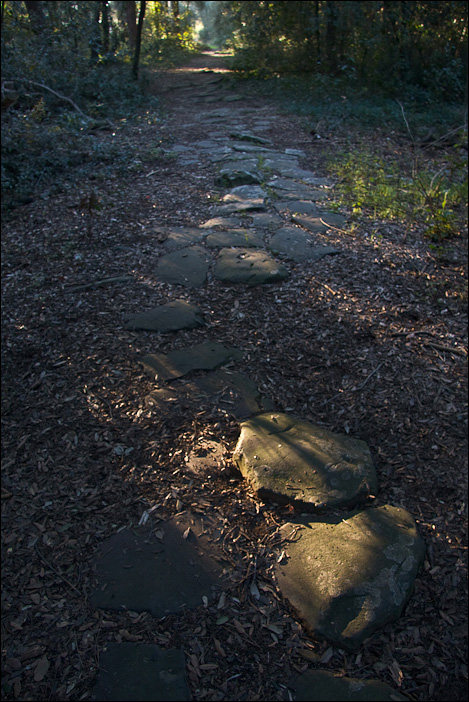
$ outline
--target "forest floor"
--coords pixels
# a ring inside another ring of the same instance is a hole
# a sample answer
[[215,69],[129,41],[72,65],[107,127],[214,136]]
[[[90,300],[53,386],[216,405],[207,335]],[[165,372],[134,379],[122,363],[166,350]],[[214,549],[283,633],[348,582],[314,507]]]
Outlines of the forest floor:
[[[467,691],[467,232],[435,251],[421,234],[392,223],[362,220],[357,228],[331,233],[332,242],[343,254],[324,258],[319,265],[287,262],[291,275],[282,285],[242,289],[215,281],[184,294],[210,318],[209,329],[221,343],[245,350],[246,372],[278,407],[336,432],[348,433],[369,443],[378,475],[379,491],[374,503],[402,506],[416,518],[427,549],[424,566],[403,616],[369,638],[355,655],[312,638],[272,586],[268,558],[257,558],[257,575],[270,599],[263,616],[295,623],[278,637],[260,626],[247,636],[216,624],[217,614],[204,607],[156,620],[146,613],[95,611],[88,602],[94,586],[93,561],[103,540],[123,528],[137,525],[147,507],[158,501],[161,517],[173,516],[181,502],[209,506],[229,522],[233,537],[229,554],[239,571],[231,607],[238,622],[255,622],[258,614],[245,580],[255,554],[268,552],[271,533],[291,512],[258,502],[229,459],[239,433],[239,423],[226,412],[215,418],[205,411],[174,424],[159,420],[142,401],[153,385],[134,360],[139,355],[196,343],[207,333],[196,329],[164,337],[124,330],[121,316],[167,300],[171,286],[154,279],[162,226],[196,226],[210,218],[210,208],[220,191],[215,186],[216,165],[205,159],[186,167],[160,150],[207,138],[207,130],[188,109],[183,93],[169,88],[185,71],[218,67],[216,56],[193,59],[189,67],[155,75],[153,90],[162,97],[164,119],[142,110],[140,120],[96,137],[106,144],[131,142],[144,157],[127,175],[80,183],[74,189],[18,207],[2,218],[2,694],[4,700],[89,700],[97,677],[100,651],[107,641],[138,641],[182,648],[193,663],[188,678],[194,700],[281,700],[289,675],[317,663],[339,675],[381,679],[415,700],[466,700]],[[343,144],[344,134],[330,134],[326,140],[313,140],[301,119],[285,113],[266,98],[250,96],[232,105],[267,110],[273,125],[267,135],[276,148],[302,148],[307,154],[301,166],[327,177],[326,162]],[[204,441],[218,441],[223,448],[224,464],[193,482],[184,473],[184,459]],[[130,282],[73,292],[73,286],[123,274],[133,276]],[[82,201],[95,192],[102,208],[87,213]],[[376,132],[369,139],[389,150],[389,137]],[[208,645],[217,647],[216,661],[201,662]]]

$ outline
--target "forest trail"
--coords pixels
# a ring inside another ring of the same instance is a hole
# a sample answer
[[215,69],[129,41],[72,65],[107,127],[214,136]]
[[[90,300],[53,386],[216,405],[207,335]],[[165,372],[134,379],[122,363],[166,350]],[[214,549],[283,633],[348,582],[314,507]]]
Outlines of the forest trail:
[[[464,317],[450,299],[438,320],[422,279],[436,268],[426,245],[408,245],[398,236],[379,241],[352,235],[345,215],[327,208],[333,184],[321,167],[327,145],[318,146],[299,119],[284,114],[259,95],[248,95],[225,68],[223,55],[208,51],[182,67],[151,76],[150,88],[162,98],[163,114],[143,110],[139,124],[102,137],[104,147],[115,142],[139,146],[126,175],[82,184],[89,199],[94,192],[101,208],[84,213],[75,190],[23,208],[6,228],[8,274],[4,294],[8,311],[5,476],[2,485],[5,555],[6,699],[211,700],[432,699],[463,699],[461,638],[465,636],[464,612],[455,606],[463,588],[461,474],[441,471],[441,450],[457,465],[465,439],[463,422],[453,418],[464,404]],[[319,439],[334,460],[320,460],[307,475],[287,475],[271,484],[262,483],[277,454],[289,468],[309,459]],[[452,521],[453,546],[430,526],[438,518]],[[311,603],[312,589],[327,594],[323,604],[335,616],[323,618]],[[323,543],[334,545],[335,559],[331,562]],[[423,557],[422,536],[427,549],[422,573],[417,571]],[[353,542],[359,544],[351,562],[347,560]],[[294,587],[302,579],[306,594]],[[320,567],[308,568],[311,556]]]
[[[281,637],[304,626],[313,633],[343,648],[356,652],[365,638],[392,619],[398,618],[413,589],[413,582],[423,560],[424,547],[409,513],[386,505],[379,510],[349,510],[374,500],[378,492],[375,470],[367,444],[277,412],[271,399],[263,397],[250,378],[244,374],[243,349],[220,345],[212,329],[202,343],[181,347],[168,354],[153,353],[136,360],[156,384],[144,403],[175,424],[183,411],[185,421],[193,423],[203,410],[213,417],[223,412],[240,423],[241,434],[232,459],[247,481],[240,489],[256,493],[259,500],[290,506],[293,512],[273,534],[286,552],[274,547],[266,558],[265,545],[252,553],[241,582],[250,587],[248,597],[258,616],[247,620],[229,606],[239,602],[239,563],[229,557],[231,536],[224,518],[196,501],[189,505],[177,496],[175,516],[163,521],[155,504],[143,513],[138,530],[123,529],[104,541],[97,562],[98,583],[90,602],[102,610],[148,613],[158,619],[203,607],[216,618],[215,626],[238,632],[230,647],[239,642],[238,663],[247,657],[243,642],[264,629],[282,649]],[[202,157],[220,166],[214,184],[225,189],[206,222],[159,230],[160,242],[169,252],[159,256],[155,270],[156,279],[172,286],[178,299],[123,317],[126,329],[165,334],[207,326],[201,310],[180,294],[214,281],[237,286],[277,285],[293,274],[281,261],[318,263],[323,257],[341,252],[327,243],[327,232],[345,226],[345,218],[324,209],[332,183],[299,166],[305,151],[292,148],[278,150],[264,134],[271,131],[275,118],[267,109],[232,105],[245,99],[231,90],[221,58],[211,53],[194,59],[186,68],[168,72],[165,87],[169,121],[187,129],[205,125],[205,139],[180,141],[169,148],[185,166],[197,165]],[[217,657],[228,655],[214,636],[211,644],[163,648],[154,643],[109,642],[100,654],[100,673],[93,694],[95,700],[172,700],[241,698],[229,691],[227,679],[218,689],[213,677],[210,691],[200,688],[201,671],[219,672]],[[272,698],[322,700],[337,696],[346,699],[407,699],[379,680],[338,679],[320,667],[286,679]],[[204,482],[199,474],[221,469],[222,444],[204,442],[200,456],[186,456],[186,480]],[[298,614],[280,619],[262,616],[276,586]],[[270,581],[261,581],[255,565],[261,557],[269,561]],[[251,684],[249,680],[237,674],[237,686]],[[261,699],[261,690],[251,691],[248,698]],[[408,563],[402,572],[395,570],[401,561]],[[356,563],[361,561],[363,572],[356,573]]]

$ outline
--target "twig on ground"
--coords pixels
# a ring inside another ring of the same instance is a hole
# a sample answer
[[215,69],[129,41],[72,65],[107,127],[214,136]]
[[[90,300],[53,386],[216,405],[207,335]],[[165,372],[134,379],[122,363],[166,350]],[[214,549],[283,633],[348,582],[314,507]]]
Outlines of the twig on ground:
[[424,346],[428,346],[437,350],[446,351],[458,355],[463,356],[467,356],[467,350],[454,347],[445,346],[446,345],[429,342],[426,343],[424,343]]
[[20,82],[27,83],[36,87],[38,87],[48,91],[60,99],[69,102],[75,110],[85,118],[85,119],[92,119],[82,111],[75,102],[68,97],[61,94],[44,84],[24,78],[9,78],[8,81],[11,82]]
[[44,564],[49,568],[60,578],[72,589],[81,597],[84,597],[83,593],[82,593],[66,578],[51,565],[44,557],[41,553],[35,544],[35,549],[38,555]]

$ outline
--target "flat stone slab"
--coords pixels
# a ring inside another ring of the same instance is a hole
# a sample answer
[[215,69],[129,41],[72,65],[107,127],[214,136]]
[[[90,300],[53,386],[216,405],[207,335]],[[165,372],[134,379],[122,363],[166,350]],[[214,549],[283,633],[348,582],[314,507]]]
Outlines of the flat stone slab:
[[172,649],[162,650],[156,644],[132,643],[116,643],[108,642],[100,654],[99,660],[100,668],[97,682],[93,690],[92,699],[99,701],[152,702],[174,702],[190,700],[191,696],[185,673],[185,656],[182,649]]
[[233,347],[227,348],[218,342],[206,341],[195,346],[176,350],[167,354],[148,354],[138,361],[152,378],[161,381],[166,381],[181,377],[195,370],[212,370],[231,361],[243,359],[243,352]]
[[222,199],[222,201],[227,203],[232,202],[244,202],[249,201],[256,205],[264,205],[264,200],[267,196],[267,193],[264,189],[257,185],[242,185],[231,189]]
[[251,211],[262,211],[266,209],[263,200],[249,200],[228,202],[216,207],[215,212],[219,215],[231,215],[235,213],[247,214]]
[[281,536],[292,539],[286,548],[287,559],[276,565],[277,585],[310,631],[339,647],[354,651],[381,626],[398,618],[412,593],[414,581],[424,557],[424,544],[417,531],[415,521],[406,510],[386,504],[382,507],[325,518],[298,518],[280,528]]
[[173,228],[168,230],[168,234],[166,239],[163,244],[166,249],[175,249],[189,246],[198,243],[203,239],[205,232],[195,228]]
[[291,179],[281,178],[275,178],[267,182],[268,186],[277,191],[280,197],[297,200],[306,199],[312,199],[317,200],[327,198],[329,194],[327,190],[314,190],[309,186],[295,181]]
[[205,323],[200,311],[196,306],[189,303],[184,300],[176,300],[147,311],[135,314],[123,314],[125,328],[133,330],[145,330],[163,332],[177,331],[183,329],[190,329],[205,325]]
[[283,220],[279,217],[270,213],[266,212],[254,212],[248,214],[251,221],[251,226],[255,228],[268,229],[274,229],[281,226],[283,224]]
[[253,134],[249,132],[234,132],[230,134],[230,138],[240,141],[252,142],[252,143],[271,146],[271,144],[269,140],[258,136]]
[[300,700],[304,702],[390,702],[394,700],[404,700],[408,699],[388,685],[378,680],[355,679],[341,676],[337,677],[331,672],[323,670],[310,670],[304,672],[289,686],[293,693],[293,700]]
[[282,254],[294,261],[299,262],[310,260],[318,260],[326,255],[340,253],[338,250],[330,246],[318,246],[309,233],[305,232],[299,228],[289,227],[278,229],[272,237],[268,247],[273,253]]
[[280,175],[302,181],[311,185],[317,184],[318,179],[313,172],[305,169],[303,169],[297,166],[285,164],[286,165],[279,165],[276,169]]
[[312,200],[289,200],[285,201],[277,201],[273,203],[275,209],[279,212],[284,212],[291,215],[296,214],[317,216],[319,211],[317,205]]
[[236,166],[232,167],[225,167],[220,169],[220,173],[215,180],[215,184],[221,187],[227,188],[247,184],[260,184],[262,181],[262,176],[257,170],[246,170]]
[[343,215],[336,213],[318,211],[317,215],[313,215],[292,213],[291,218],[292,221],[307,229],[313,233],[324,233],[331,227],[335,227],[343,229],[346,223],[346,219]]
[[121,611],[125,608],[138,612],[146,611],[156,618],[161,618],[170,613],[180,613],[185,608],[192,608],[203,604],[203,597],[207,597],[210,602],[214,599],[213,590],[220,589],[223,583],[223,567],[227,565],[222,556],[222,552],[208,536],[209,515],[204,516],[203,522],[197,517],[188,512],[183,512],[165,522],[161,522],[151,532],[146,526],[133,530],[125,529],[103,541],[97,560],[96,572],[97,586],[91,597],[93,607],[114,611]]
[[216,232],[207,236],[206,242],[207,246],[220,248],[233,246],[234,247],[264,247],[264,242],[263,237],[255,231],[240,228],[227,231]]
[[206,229],[219,228],[227,229],[239,226],[240,222],[240,217],[216,217],[208,220],[204,223],[200,225],[200,228]]
[[243,475],[262,499],[268,499],[281,504],[290,503],[306,511],[322,511],[328,508],[350,507],[363,501],[371,494],[377,495],[377,479],[369,448],[365,442],[345,435],[334,434],[325,429],[283,413],[269,413],[257,416],[241,424],[241,432],[233,456],[234,461]]
[[201,247],[193,246],[180,249],[164,255],[159,258],[156,269],[156,277],[161,281],[173,284],[178,284],[188,287],[199,287],[205,283],[209,266],[209,261],[205,249]]
[[215,265],[214,272],[215,277],[226,282],[237,283],[243,283],[250,286],[260,284],[272,283],[280,281],[288,277],[288,271],[269,254],[263,251],[253,251],[246,248],[236,248],[234,249],[224,248],[220,252]]
[[157,408],[159,412],[166,413],[180,412],[186,415],[191,405],[196,405],[198,410],[202,408],[212,412],[220,411],[231,415],[240,420],[250,416],[273,408],[272,402],[267,398],[263,398],[254,382],[243,374],[233,371],[222,369],[211,372],[204,376],[186,383],[168,388],[159,388],[151,392],[145,399],[145,405]]
[[272,153],[270,149],[264,146],[251,144],[246,144],[248,143],[242,145],[234,143],[233,146],[233,150],[237,151],[244,154],[256,153],[260,153],[264,154],[268,153]]

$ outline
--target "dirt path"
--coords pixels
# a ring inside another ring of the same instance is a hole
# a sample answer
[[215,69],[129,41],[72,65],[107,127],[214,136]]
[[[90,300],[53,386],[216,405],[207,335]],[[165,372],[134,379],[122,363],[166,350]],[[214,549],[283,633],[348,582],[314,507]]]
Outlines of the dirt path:
[[[220,189],[215,186],[218,165],[202,152],[191,162],[191,145],[212,136],[199,115],[218,108],[250,129],[259,118],[272,123],[262,134],[278,147],[306,150],[302,165],[316,171],[315,146],[299,124],[259,98],[211,103],[211,87],[220,58],[203,56],[155,81],[166,105],[164,123],[151,114],[142,115],[139,128],[120,131],[115,138],[139,144],[142,158],[125,177],[81,184],[77,190],[19,209],[3,227],[3,445],[3,690],[5,699],[90,699],[99,664],[99,653],[107,642],[133,641],[183,649],[190,662],[188,677],[193,699],[285,699],[285,680],[319,661],[329,671],[354,677],[376,677],[416,699],[465,699],[465,515],[464,460],[467,455],[465,417],[465,308],[460,299],[444,292],[466,273],[459,261],[438,262],[426,243],[403,241],[399,231],[390,228],[379,242],[338,232],[330,238],[345,254],[325,259],[319,270],[308,263],[287,263],[292,277],[275,290],[221,285],[217,280],[183,294],[210,319],[210,329],[221,343],[243,347],[248,375],[278,406],[335,430],[358,436],[371,446],[381,487],[378,503],[396,502],[417,517],[427,548],[427,559],[404,617],[372,636],[356,656],[309,637],[272,585],[270,553],[274,533],[290,512],[261,503],[244,488],[230,458],[239,426],[230,414],[182,413],[176,423],[156,415],[142,402],[154,385],[134,361],[141,354],[169,351],[202,341],[198,330],[181,331],[176,339],[128,331],[122,327],[122,315],[175,296],[172,286],[155,280],[155,258],[163,249],[165,227],[196,226],[209,218]],[[156,504],[162,521],[175,514],[182,503],[216,511],[226,523],[226,546],[235,578],[229,614],[234,626],[229,630],[216,623],[220,613],[204,607],[156,620],[148,614],[99,612],[88,603],[95,581],[92,563],[103,540],[123,528],[136,528],[145,510]],[[216,470],[202,466],[195,480],[183,467],[194,453],[202,457],[211,441],[222,447]],[[94,188],[103,206],[93,214],[90,233],[78,201]],[[73,286],[129,275],[132,280],[73,290]],[[253,561],[264,600],[260,605],[250,589]],[[283,631],[248,625],[261,617]]]

